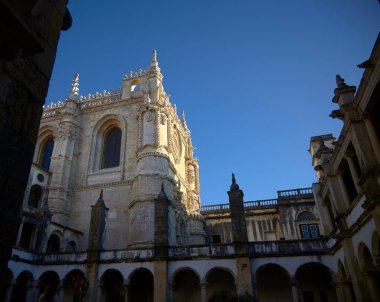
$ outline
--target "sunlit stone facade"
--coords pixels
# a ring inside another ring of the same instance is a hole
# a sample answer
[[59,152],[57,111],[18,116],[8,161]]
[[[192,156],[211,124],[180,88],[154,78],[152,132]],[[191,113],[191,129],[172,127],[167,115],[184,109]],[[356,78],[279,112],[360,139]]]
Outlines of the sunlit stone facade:
[[9,282],[5,301],[36,301],[49,284],[56,288],[57,299],[64,301],[82,298],[87,301],[207,301],[219,295],[219,301],[229,301],[228,296],[245,296],[258,301],[378,301],[380,245],[379,120],[380,41],[376,41],[370,60],[362,64],[366,71],[357,92],[355,87],[346,85],[341,77],[337,75],[337,87],[334,92],[334,101],[340,108],[331,114],[343,120],[344,126],[338,140],[329,134],[311,137],[310,152],[318,180],[312,187],[279,191],[274,199],[243,201],[244,194],[233,176],[227,203],[200,207],[198,160],[193,155],[194,148],[184,114],[180,118],[163,87],[163,78],[154,52],[149,68],[124,76],[120,90],[79,96],[79,76],[75,75],[69,97],[64,101],[44,108],[34,159],[24,200],[23,221],[9,267]]

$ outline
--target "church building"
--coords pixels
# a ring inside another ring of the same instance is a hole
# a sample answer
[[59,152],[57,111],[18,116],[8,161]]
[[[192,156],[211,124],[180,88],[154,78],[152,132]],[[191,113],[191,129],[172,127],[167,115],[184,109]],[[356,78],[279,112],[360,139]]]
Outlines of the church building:
[[280,190],[271,199],[244,201],[244,189],[238,186],[238,175],[232,175],[225,204],[201,206],[198,158],[194,158],[194,149],[184,113],[179,115],[164,89],[162,75],[155,50],[149,67],[123,76],[120,90],[98,92],[84,96],[79,96],[79,74],[75,75],[68,99],[48,105],[44,109],[21,215],[22,219],[9,268],[5,302],[16,301],[37,302],[40,295],[54,287],[57,301],[143,302],[239,301],[292,302],[375,302],[380,300],[380,40],[378,38],[369,59],[358,66],[365,70],[359,88],[347,85],[342,77],[337,74],[333,100],[337,107],[330,116],[342,120],[343,128],[338,138],[325,134],[311,137],[310,150],[312,165],[316,172],[316,182],[309,187]]

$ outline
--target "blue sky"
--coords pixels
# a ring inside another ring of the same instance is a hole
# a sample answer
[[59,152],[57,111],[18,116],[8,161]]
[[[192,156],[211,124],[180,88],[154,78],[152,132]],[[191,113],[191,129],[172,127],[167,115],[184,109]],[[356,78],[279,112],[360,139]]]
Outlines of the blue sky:
[[80,1],[70,0],[69,7],[74,20],[71,30],[62,33],[46,103],[62,100],[68,96],[71,81],[75,72],[80,73],[80,94],[84,95],[105,89],[120,88],[123,75],[129,72],[148,67],[153,49],[157,49],[159,62],[164,78],[164,88],[171,96],[171,102],[176,104],[178,112],[185,111],[188,126],[192,132],[193,145],[197,147],[195,154],[199,159],[202,204],[224,203],[228,200],[226,192],[231,182],[231,172],[235,173],[246,200],[275,198],[277,190],[311,186],[316,179],[308,151],[310,136],[328,133],[339,134],[342,123],[327,116],[337,107],[331,102],[337,72],[341,74],[347,84],[358,85],[363,71],[355,66],[368,58],[380,28],[380,6],[377,0],[261,1],[245,0],[193,1]]

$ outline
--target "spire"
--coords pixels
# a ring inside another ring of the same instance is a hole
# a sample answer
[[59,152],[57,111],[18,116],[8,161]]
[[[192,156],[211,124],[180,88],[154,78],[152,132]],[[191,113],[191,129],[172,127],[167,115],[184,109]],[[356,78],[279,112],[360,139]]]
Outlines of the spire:
[[159,198],[167,198],[167,196],[165,190],[163,182],[161,185],[161,189],[159,194],[158,197]]
[[101,204],[104,205],[105,203],[103,199],[103,189],[101,189],[100,195],[97,201],[97,204]]
[[77,73],[75,73],[74,78],[72,81],[70,94],[68,98],[74,100],[78,98],[79,94],[79,74]]
[[230,187],[231,192],[233,190],[238,190],[240,189],[238,184],[236,182],[235,176],[233,172],[232,175],[232,183]]
[[157,54],[156,50],[153,50],[152,61],[151,61],[149,69],[148,69],[150,74],[159,75],[161,75],[159,65],[158,67]]

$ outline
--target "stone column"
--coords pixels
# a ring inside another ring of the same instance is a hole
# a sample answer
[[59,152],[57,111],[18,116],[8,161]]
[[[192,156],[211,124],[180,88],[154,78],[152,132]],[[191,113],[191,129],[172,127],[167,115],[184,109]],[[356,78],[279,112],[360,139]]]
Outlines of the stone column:
[[16,242],[16,246],[19,246],[20,245],[20,241],[23,229],[24,219],[24,217],[20,223],[17,235]]
[[167,261],[165,260],[160,260],[158,261],[154,261],[154,277],[155,275],[154,284],[154,297],[155,301],[161,301],[166,302],[167,300],[167,284],[168,286],[167,277]]
[[345,157],[348,163],[351,174],[355,185],[356,191],[359,193],[361,190],[360,186],[358,184],[360,178],[359,177],[357,169],[353,160],[354,153],[351,151],[346,151]]
[[240,295],[248,294],[252,296],[253,294],[252,278],[250,262],[250,258],[248,257],[240,257],[236,259],[237,273],[237,280],[235,280],[237,285],[237,294]]
[[27,284],[27,291],[25,301],[28,302],[34,302],[35,300],[35,283],[33,281],[29,281]]
[[168,302],[172,302],[173,300],[173,284],[169,283],[171,284],[168,284]]
[[293,280],[291,283],[291,288],[293,300],[293,302],[300,302],[299,290],[298,283],[296,280]]
[[374,271],[365,271],[364,273],[366,276],[369,292],[369,296],[371,297],[371,301],[374,302],[378,301],[380,296],[380,291],[378,283],[375,275],[378,272]]
[[7,285],[4,298],[4,302],[10,302],[10,301],[12,294],[13,289],[15,284],[17,283],[15,279],[12,279]]
[[207,283],[200,283],[199,286],[200,284],[201,292],[201,302],[207,302]]
[[[102,283],[103,282],[98,281],[96,289],[93,290],[97,292],[96,293],[95,295],[93,294],[96,298],[95,302],[102,302],[106,299],[104,299],[105,294],[103,289],[104,287]],[[90,299],[89,301],[91,301]]]
[[350,206],[351,202],[351,201],[348,194],[347,189],[343,180],[343,172],[341,171],[337,171],[337,177],[340,188],[341,188],[343,200],[345,204],[345,211]]
[[129,301],[128,292],[128,288],[129,284],[128,280],[125,280],[123,284],[123,290],[124,298],[124,302],[128,302]]
[[64,292],[63,281],[61,280],[58,286],[58,291],[57,295],[58,297],[58,301],[63,302],[64,300]]
[[334,285],[336,292],[338,300],[338,302],[345,302],[347,301],[345,297],[344,286],[344,284],[343,283],[339,281],[339,282],[334,283]]
[[377,134],[373,125],[373,123],[369,118],[365,118],[364,120],[367,130],[368,134],[378,161],[380,161],[380,142]]

